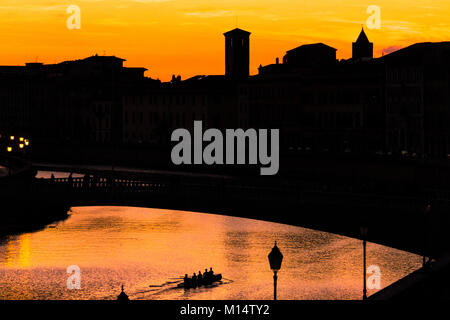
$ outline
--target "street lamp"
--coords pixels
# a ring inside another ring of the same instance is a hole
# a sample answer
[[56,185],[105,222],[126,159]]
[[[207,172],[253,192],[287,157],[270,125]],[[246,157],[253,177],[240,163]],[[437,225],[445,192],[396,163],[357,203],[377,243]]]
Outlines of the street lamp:
[[273,278],[274,280],[274,300],[277,300],[277,272],[280,270],[282,262],[283,256],[276,244],[275,240],[275,244],[268,256],[270,267],[272,270],[274,274]]
[[361,226],[360,229],[361,236],[363,241],[363,300],[366,300],[367,298],[366,279],[366,239],[368,231],[368,227],[366,226]]
[[425,209],[424,212],[424,229],[423,248],[423,252],[422,267],[425,267],[426,265],[426,252],[428,248],[428,236],[427,232],[428,226],[428,218],[431,211],[431,206],[432,205],[428,204]]

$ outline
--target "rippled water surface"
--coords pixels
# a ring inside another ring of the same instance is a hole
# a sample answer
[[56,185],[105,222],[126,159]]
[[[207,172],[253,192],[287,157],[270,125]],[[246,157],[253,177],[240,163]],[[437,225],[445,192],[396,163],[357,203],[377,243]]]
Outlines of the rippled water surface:
[[[284,257],[282,268],[279,273],[278,288],[279,299],[360,299],[362,292],[362,241],[336,235],[292,226],[246,219],[209,214],[153,209],[122,207],[72,207],[72,214],[67,220],[37,232],[8,237],[0,241],[0,299],[115,299],[120,292],[120,285],[125,284],[125,290],[131,299],[271,299],[273,294],[272,272],[269,268],[267,256],[276,239]],[[369,243],[367,247],[369,265],[378,265],[381,270],[381,286],[384,287],[420,267],[421,258],[416,255]],[[215,286],[186,291],[174,288],[184,274],[202,271],[211,266],[224,277],[223,282]],[[77,264],[81,270],[81,290],[68,290],[66,267]],[[369,289],[369,295],[376,291]]]

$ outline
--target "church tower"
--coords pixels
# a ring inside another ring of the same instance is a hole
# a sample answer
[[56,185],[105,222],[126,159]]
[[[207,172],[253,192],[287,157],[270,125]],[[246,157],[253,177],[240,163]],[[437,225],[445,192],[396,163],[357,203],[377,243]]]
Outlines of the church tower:
[[369,58],[373,58],[373,43],[369,42],[369,41],[365,33],[363,27],[356,41],[352,43],[352,59]]
[[235,79],[240,79],[245,78],[249,76],[249,40],[250,32],[248,32],[237,28],[224,33],[225,39],[225,72],[226,76]]

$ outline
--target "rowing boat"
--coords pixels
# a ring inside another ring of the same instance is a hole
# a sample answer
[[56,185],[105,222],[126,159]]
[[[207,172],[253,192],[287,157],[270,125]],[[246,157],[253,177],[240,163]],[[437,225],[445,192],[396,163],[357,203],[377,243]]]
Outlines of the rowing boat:
[[196,287],[210,285],[223,279],[221,274],[216,274],[211,277],[212,278],[206,279],[202,279],[202,280],[199,284],[196,280],[195,282],[190,278],[186,280],[188,281],[178,284],[177,287],[179,288],[183,288],[187,289],[196,288]]

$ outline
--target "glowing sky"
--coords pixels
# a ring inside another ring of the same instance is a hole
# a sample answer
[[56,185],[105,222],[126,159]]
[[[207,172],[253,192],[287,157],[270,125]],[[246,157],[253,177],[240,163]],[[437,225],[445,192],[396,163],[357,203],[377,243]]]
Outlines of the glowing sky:
[[[273,63],[276,57],[282,57],[287,50],[306,43],[323,42],[338,49],[338,58],[348,58],[351,54],[351,42],[355,41],[361,28],[369,16],[365,11],[370,4],[381,7],[381,29],[365,30],[370,40],[374,42],[374,54],[379,57],[384,49],[388,51],[418,42],[450,40],[450,1],[445,0],[246,0],[37,0],[0,0],[1,37],[0,42],[0,65],[22,65],[26,62],[40,61],[46,63],[52,63],[81,58],[94,54],[116,55],[127,60],[126,66],[148,68],[147,76],[168,80],[172,74],[179,74],[184,78],[198,74],[224,74],[224,38],[222,33],[237,27],[251,31],[251,74],[257,73],[257,66]],[[74,4],[81,8],[81,30],[70,30],[66,27],[67,7]]]

